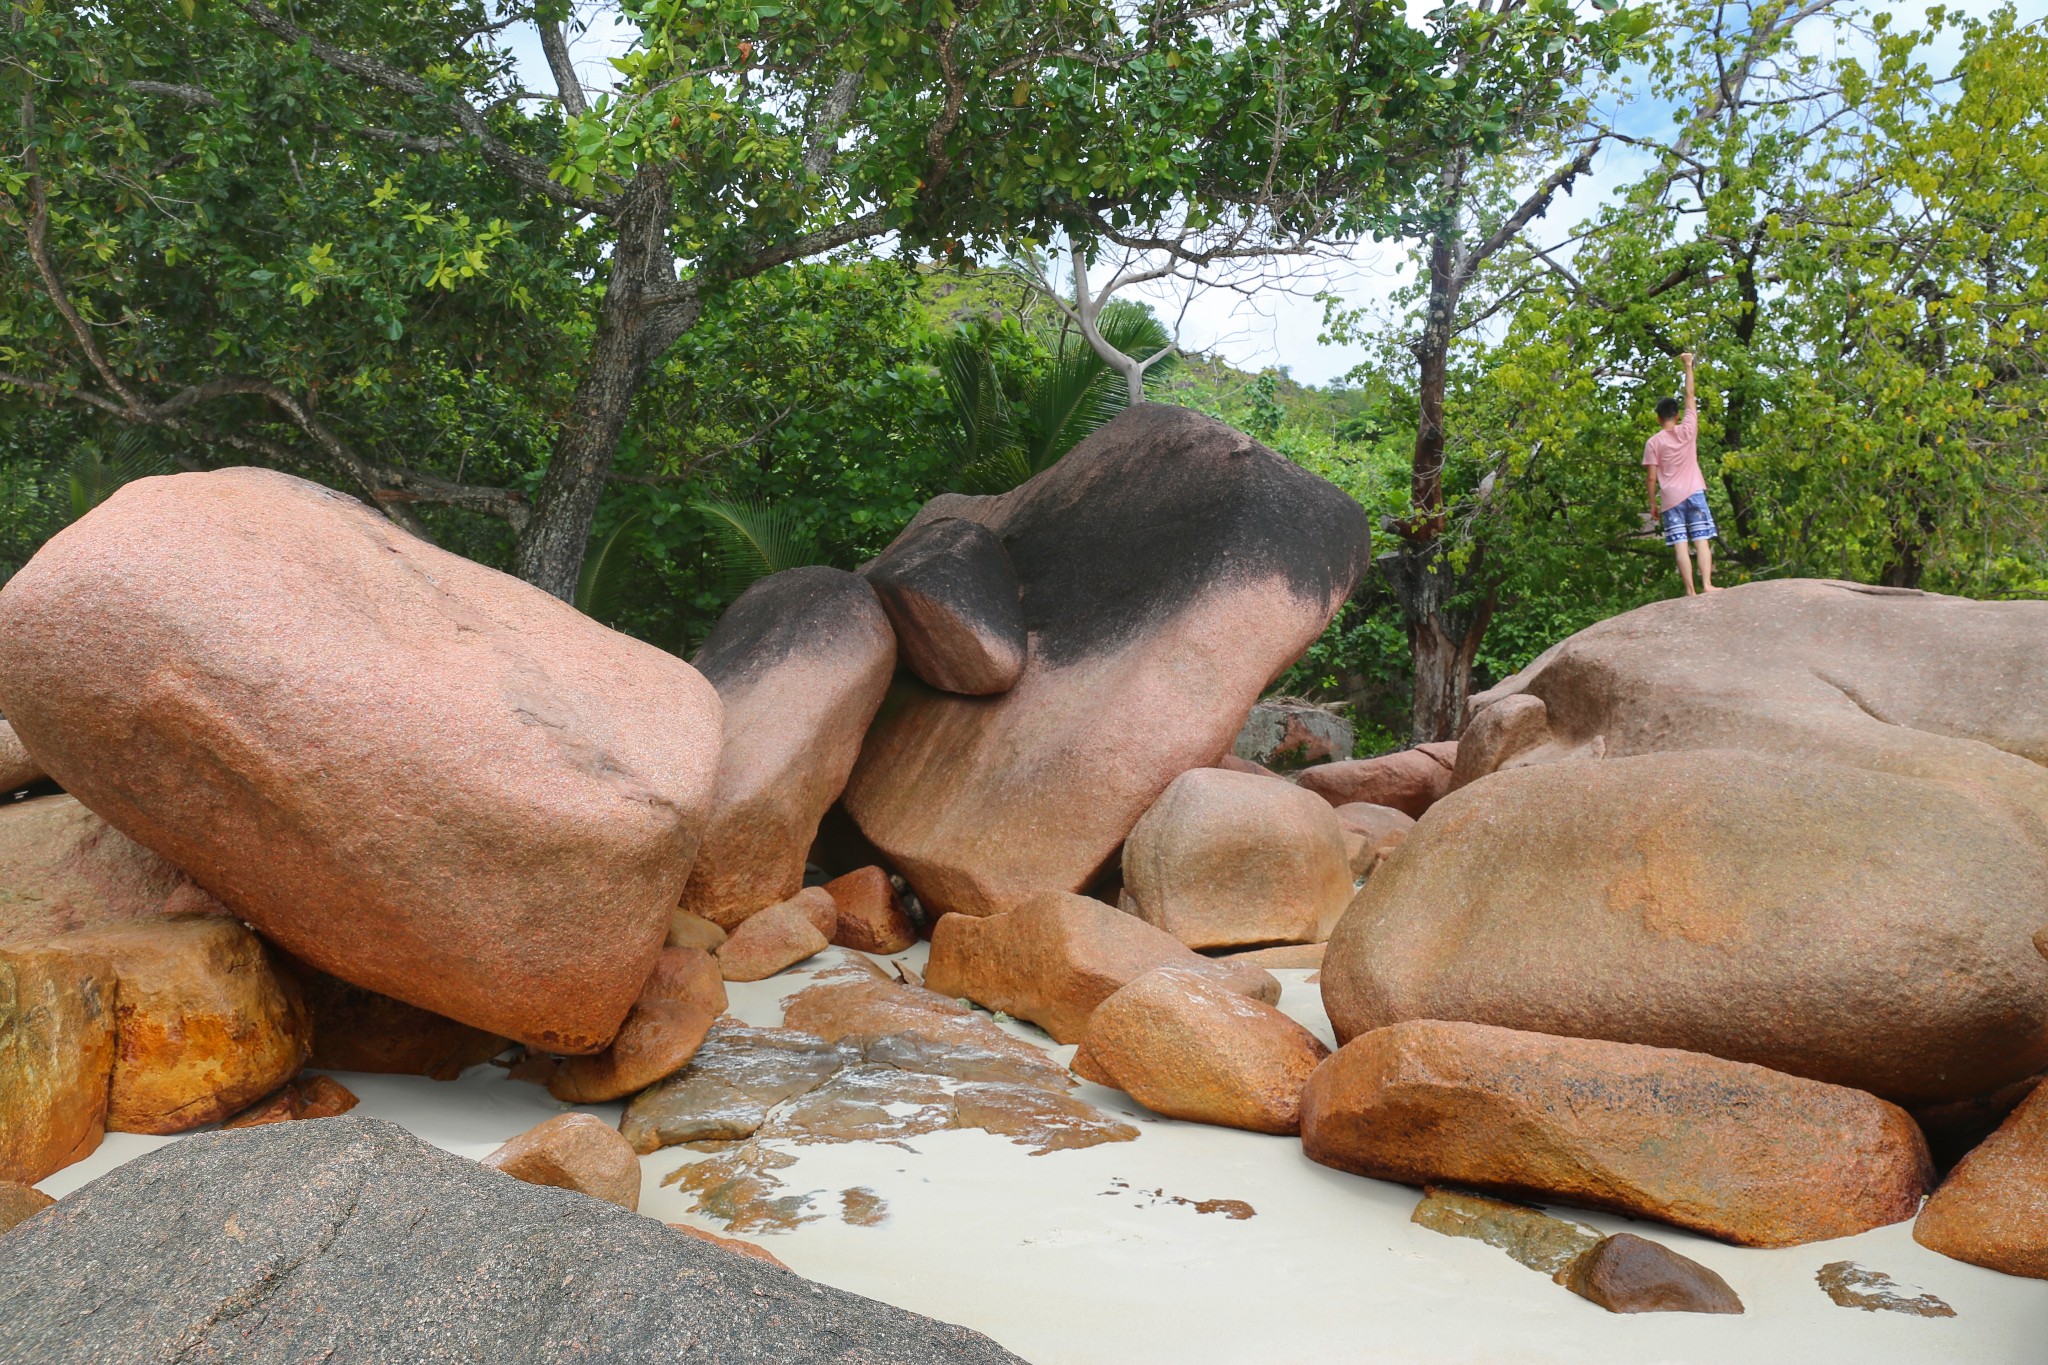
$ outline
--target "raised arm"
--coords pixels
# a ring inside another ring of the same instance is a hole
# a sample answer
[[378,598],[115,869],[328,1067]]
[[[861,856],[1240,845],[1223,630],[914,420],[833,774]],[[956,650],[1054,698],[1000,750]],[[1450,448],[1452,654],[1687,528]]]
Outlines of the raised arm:
[[1680,359],[1684,369],[1685,381],[1685,390],[1684,397],[1685,409],[1684,420],[1689,423],[1696,422],[1695,359],[1694,354],[1688,351],[1681,354]]

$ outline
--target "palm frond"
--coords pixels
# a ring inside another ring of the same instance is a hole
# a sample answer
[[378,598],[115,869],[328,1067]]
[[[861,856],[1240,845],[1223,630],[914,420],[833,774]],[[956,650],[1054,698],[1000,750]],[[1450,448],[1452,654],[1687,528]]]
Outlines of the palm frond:
[[791,568],[825,562],[820,546],[792,511],[751,500],[745,502],[719,499],[694,500],[690,506],[709,521],[723,577],[729,588],[741,589],[762,577]]
[[72,462],[68,477],[69,502],[73,520],[80,519],[127,483],[140,478],[173,472],[176,467],[171,457],[160,448],[152,434],[140,429],[131,428],[121,432],[108,446],[90,445]]
[[[1049,467],[1095,430],[1112,419],[1128,405],[1127,383],[1077,331],[1064,334],[1053,369],[1032,391],[1020,426],[1027,432],[1026,444],[1033,473]],[[1171,345],[1171,336],[1149,309],[1130,301],[1114,300],[1104,308],[1097,321],[1098,332],[1112,348],[1142,361]],[[1155,364],[1149,374],[1160,374],[1173,361],[1171,355]]]
[[581,569],[574,600],[575,608],[608,626],[616,621],[631,562],[632,531],[648,515],[640,510],[623,519],[604,540],[590,551]]
[[944,342],[938,358],[938,368],[957,429],[950,440],[955,468],[964,469],[1016,443],[1015,420],[987,346],[963,330]]

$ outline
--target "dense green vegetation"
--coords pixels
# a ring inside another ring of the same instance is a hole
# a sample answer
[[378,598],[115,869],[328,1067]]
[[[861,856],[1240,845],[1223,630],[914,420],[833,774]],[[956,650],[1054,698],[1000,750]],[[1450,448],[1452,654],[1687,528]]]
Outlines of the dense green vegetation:
[[[1377,572],[1282,687],[1351,706],[1368,752],[1427,730],[1414,699],[1445,696],[1441,649],[1415,668],[1418,629],[1454,642],[1483,688],[1575,628],[1677,590],[1668,551],[1642,532],[1641,444],[1684,348],[1701,354],[1702,454],[1724,535],[1721,580],[1819,574],[1986,596],[2047,594],[2048,34],[2011,14],[1913,27],[1819,13],[1853,42],[1801,42],[1790,6],[1675,0],[1580,21],[1563,5],[1482,4],[1411,29],[1380,4],[1151,6],[1152,28],[1118,27],[1107,4],[627,4],[641,37],[610,96],[525,92],[499,20],[560,32],[561,6],[420,3],[323,8],[314,35],[253,4],[14,6],[0,72],[18,117],[0,173],[0,577],[128,477],[256,460],[349,488],[446,546],[539,582],[623,630],[686,651],[754,574],[795,563],[859,564],[938,491],[1008,487],[1054,459],[1124,402],[1122,385],[1053,302],[1001,262],[1054,241],[1261,245],[1402,235],[1424,244],[1392,318],[1329,299],[1327,328],[1375,357],[1328,388],[1191,354],[1147,376],[1148,396],[1211,412],[1348,490],[1368,508],[1378,549],[1435,574],[1445,596],[1418,608]],[[1516,211],[1593,146],[1635,148],[1641,175],[1576,230]],[[1433,305],[1444,320],[1440,438],[1428,441],[1417,374]],[[1166,339],[1142,308],[1110,306],[1131,355]],[[1276,138],[1275,101],[1315,113]],[[347,74],[359,53],[378,53],[384,76]],[[1431,286],[1472,245],[1453,292]]]

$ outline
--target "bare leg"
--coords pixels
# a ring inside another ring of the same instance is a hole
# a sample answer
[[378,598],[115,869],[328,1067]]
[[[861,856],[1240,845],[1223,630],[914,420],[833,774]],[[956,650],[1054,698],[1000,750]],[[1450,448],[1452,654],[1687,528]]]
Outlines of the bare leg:
[[1711,540],[1704,539],[1693,542],[1699,563],[1702,591],[1708,593],[1719,591],[1712,582],[1713,566]]
[[1696,595],[1689,542],[1679,541],[1674,546],[1678,568],[1684,584],[1686,595]]

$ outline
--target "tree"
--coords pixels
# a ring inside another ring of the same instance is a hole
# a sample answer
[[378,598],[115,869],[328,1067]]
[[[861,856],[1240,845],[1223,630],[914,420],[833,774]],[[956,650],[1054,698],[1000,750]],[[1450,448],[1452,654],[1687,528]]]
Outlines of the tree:
[[[735,0],[634,0],[621,10],[638,35],[613,92],[585,92],[568,61],[563,0],[497,4],[460,0],[402,8],[340,0],[301,20],[261,3],[51,5],[12,6],[6,80],[19,116],[6,213],[35,296],[15,300],[0,380],[18,390],[347,484],[421,534],[431,507],[495,517],[510,531],[516,571],[563,598],[573,594],[598,506],[637,398],[670,349],[737,285],[844,247],[893,241],[904,251],[1000,252],[1059,232],[1168,252],[1190,226],[1228,220],[1272,234],[1342,234],[1378,225],[1434,147],[1545,91],[1514,44],[1458,59],[1456,26],[1423,33],[1382,0],[1159,0],[1135,9],[1104,0],[739,3]],[[437,396],[504,429],[493,482],[410,447],[406,413],[434,407]],[[522,89],[506,32],[536,26],[557,84],[551,93]]]
[[[1407,224],[1420,240],[1417,330],[1407,345],[1416,367],[1417,412],[1408,509],[1383,523],[1400,538],[1396,548],[1376,559],[1399,604],[1413,660],[1412,739],[1417,743],[1454,739],[1461,728],[1475,657],[1495,606],[1498,585],[1490,579],[1484,543],[1447,540],[1445,401],[1453,342],[1500,310],[1499,298],[1465,311],[1464,298],[1475,277],[1590,169],[1604,137],[1581,131],[1589,101],[1583,93],[1571,100],[1527,105],[1499,126],[1477,129],[1470,141],[1446,146],[1433,177],[1422,185]],[[1556,46],[1546,75],[1561,86],[1612,71],[1624,49],[1641,33],[1647,12],[1631,11],[1580,30],[1577,44]],[[1494,26],[1482,30],[1481,45],[1512,40],[1510,22],[1523,12],[1522,0],[1480,0],[1476,12]],[[1335,312],[1329,322],[1337,336],[1356,336],[1362,328],[1358,314]]]

